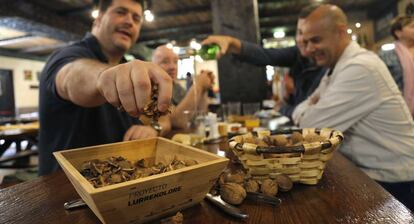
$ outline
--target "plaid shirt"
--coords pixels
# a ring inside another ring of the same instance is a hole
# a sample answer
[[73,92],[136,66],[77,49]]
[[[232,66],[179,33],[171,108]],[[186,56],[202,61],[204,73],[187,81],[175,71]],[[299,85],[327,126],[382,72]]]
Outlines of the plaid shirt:
[[380,51],[379,55],[382,60],[384,61],[388,68],[393,78],[397,84],[401,92],[403,92],[404,88],[404,82],[402,65],[401,64],[397,54],[395,50],[392,50],[388,51]]

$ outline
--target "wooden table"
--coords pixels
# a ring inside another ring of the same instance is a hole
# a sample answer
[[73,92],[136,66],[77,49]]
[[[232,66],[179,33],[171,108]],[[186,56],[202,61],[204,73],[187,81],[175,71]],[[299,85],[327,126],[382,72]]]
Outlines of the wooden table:
[[[340,153],[336,152],[335,156],[328,162],[323,179],[317,186],[295,185],[291,191],[277,194],[282,200],[282,204],[276,207],[247,200],[239,207],[251,216],[245,221],[238,220],[229,216],[218,209],[207,201],[203,201],[198,205],[183,211],[184,217],[184,223],[258,223],[338,223],[414,223],[414,215],[398,201],[345,158]],[[63,172],[59,171],[57,173],[13,186],[0,191],[0,223],[63,223],[85,223],[101,223],[89,208],[83,208],[71,211],[67,211],[63,209],[64,202],[75,199],[79,197]],[[225,154],[219,149],[227,148],[225,143],[203,146],[206,150],[214,153]],[[231,156],[230,152],[225,156]]]
[[[0,140],[3,140],[0,143],[0,168],[14,168],[27,167],[27,163],[29,162],[29,156],[37,154],[37,150],[33,150],[32,147],[37,144],[38,140],[37,139],[39,127],[39,122],[34,122],[30,123],[23,124],[3,125],[0,126]],[[2,157],[3,153],[13,144],[11,143],[16,143],[16,154],[6,157]],[[28,142],[24,150],[22,150],[21,143],[23,140]],[[4,162],[13,161],[18,162],[12,165],[3,165]]]

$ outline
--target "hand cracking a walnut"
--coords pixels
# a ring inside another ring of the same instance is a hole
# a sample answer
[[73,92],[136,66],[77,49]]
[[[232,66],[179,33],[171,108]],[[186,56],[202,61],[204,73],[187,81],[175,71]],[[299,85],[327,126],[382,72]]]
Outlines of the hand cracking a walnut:
[[165,45],[161,45],[154,50],[152,57],[152,62],[160,66],[173,80],[173,91],[172,103],[175,107],[171,114],[171,123],[174,128],[183,129],[188,128],[188,123],[198,114],[208,112],[208,91],[213,89],[216,77],[214,76],[213,71],[203,70],[198,74],[194,74],[193,77],[194,83],[186,90],[175,80],[177,79],[178,63],[179,58],[178,55]]
[[142,114],[140,117],[141,122],[145,125],[134,125],[129,128],[125,134],[123,140],[126,141],[137,139],[148,138],[162,136],[166,133],[171,129],[171,124],[169,115],[170,115],[172,107],[170,104],[166,111],[161,111],[158,109],[158,105],[159,89],[157,84],[153,84],[151,92],[151,99],[149,103],[144,107]]

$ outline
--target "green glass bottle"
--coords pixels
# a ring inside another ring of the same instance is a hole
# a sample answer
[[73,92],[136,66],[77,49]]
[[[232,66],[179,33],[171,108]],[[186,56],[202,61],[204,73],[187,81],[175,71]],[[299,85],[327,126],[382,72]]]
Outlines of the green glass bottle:
[[198,55],[204,60],[214,60],[216,59],[216,55],[220,52],[220,48],[219,46],[215,44],[210,44],[212,45],[203,45],[200,50],[197,51],[197,55]]

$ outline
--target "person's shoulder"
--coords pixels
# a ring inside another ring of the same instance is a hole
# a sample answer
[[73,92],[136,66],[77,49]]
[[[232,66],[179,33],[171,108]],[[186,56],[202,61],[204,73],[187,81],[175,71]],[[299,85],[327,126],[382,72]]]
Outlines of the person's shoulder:
[[371,51],[364,48],[361,48],[357,51],[355,51],[346,58],[346,59],[340,62],[344,66],[352,66],[364,67],[368,69],[373,69],[375,70],[377,68],[378,64],[383,64],[383,62],[377,54]]
[[58,72],[59,69],[65,65],[77,59],[82,58],[92,58],[90,59],[96,58],[92,50],[88,48],[84,40],[81,40],[56,50],[49,56],[42,72],[48,75],[41,75],[45,78],[51,77]]
[[343,79],[356,81],[359,83],[364,83],[369,85],[369,83],[374,83],[379,77],[383,77],[389,72],[384,62],[380,59],[378,55],[371,51],[364,49],[355,54],[351,57],[347,58],[347,60],[342,61],[338,68],[342,73],[346,73],[346,75],[340,76],[341,81]]
[[52,55],[56,56],[61,55],[61,56],[65,56],[88,55],[93,55],[93,51],[92,50],[85,41],[82,40],[61,48],[55,51]]

